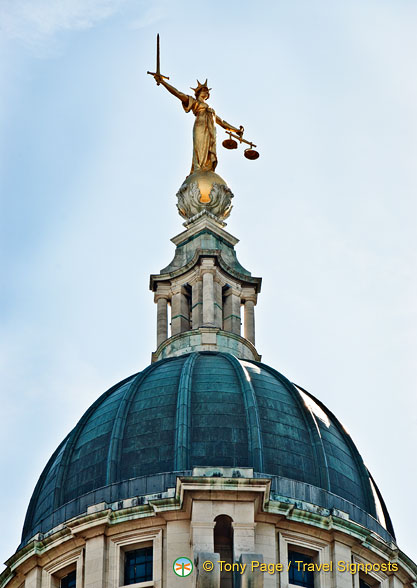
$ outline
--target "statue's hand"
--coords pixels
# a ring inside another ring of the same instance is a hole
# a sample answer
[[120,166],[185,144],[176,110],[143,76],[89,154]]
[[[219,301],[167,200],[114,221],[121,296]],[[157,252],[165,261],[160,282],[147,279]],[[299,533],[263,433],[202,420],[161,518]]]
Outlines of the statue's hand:
[[242,137],[244,132],[244,127],[242,126],[240,126],[238,132],[237,130],[237,135],[240,137]]
[[157,85],[161,85],[159,84],[161,83],[163,78],[160,74],[156,73],[154,75],[155,82],[156,80]]

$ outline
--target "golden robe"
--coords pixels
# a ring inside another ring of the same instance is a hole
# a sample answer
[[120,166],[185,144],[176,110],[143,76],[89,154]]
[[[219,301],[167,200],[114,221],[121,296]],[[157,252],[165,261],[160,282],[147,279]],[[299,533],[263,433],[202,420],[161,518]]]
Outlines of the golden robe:
[[193,129],[193,155],[191,173],[198,170],[209,171],[214,171],[217,165],[216,144],[215,112],[204,102],[190,96],[188,96],[188,103],[183,103],[183,107],[186,113],[192,111],[196,118]]

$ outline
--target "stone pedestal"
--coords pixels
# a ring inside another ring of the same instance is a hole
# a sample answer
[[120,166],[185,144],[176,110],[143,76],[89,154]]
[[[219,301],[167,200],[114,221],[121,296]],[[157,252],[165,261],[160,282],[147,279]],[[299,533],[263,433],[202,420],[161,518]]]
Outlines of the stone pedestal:
[[[220,557],[219,553],[209,552],[198,552],[195,557],[195,569],[194,571],[196,579],[196,588],[220,588],[220,568],[218,564]],[[213,566],[212,571],[207,571],[208,569],[207,562]]]
[[198,170],[188,176],[177,193],[178,202],[177,207],[180,215],[189,221],[192,220],[201,213],[208,213],[219,222],[228,217],[232,208],[231,201],[233,195],[223,178],[213,171],[208,171]]
[[234,578],[234,585],[238,588],[264,588],[264,573],[260,571],[259,567],[258,567],[252,571],[252,562],[256,562],[263,563],[263,554],[247,553],[241,555],[239,559],[239,563],[246,566],[245,572],[243,574],[237,573]]
[[261,361],[261,357],[257,352],[254,346],[246,339],[236,334],[218,329],[213,327],[200,327],[200,328],[182,333],[169,338],[161,344],[157,351],[152,356],[153,362],[170,357],[175,357],[187,353],[202,351],[216,351],[225,353],[229,353],[241,359]]

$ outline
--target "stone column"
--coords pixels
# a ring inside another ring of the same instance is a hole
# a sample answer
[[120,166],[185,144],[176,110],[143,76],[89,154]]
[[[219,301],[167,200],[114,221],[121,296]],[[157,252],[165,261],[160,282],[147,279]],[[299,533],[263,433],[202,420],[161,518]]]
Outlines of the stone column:
[[[331,557],[333,562],[332,581],[332,586],[339,588],[352,588],[352,575],[346,572],[342,572],[338,571],[337,566],[337,562],[340,561],[351,562],[352,555],[350,547],[338,541],[334,541],[331,547]],[[322,563],[328,563],[326,562],[319,562]]]
[[210,326],[214,327],[214,277],[212,271],[207,271],[203,273],[203,326]]
[[[403,588],[404,585],[403,584],[396,575],[392,575],[390,576],[389,577],[389,588]],[[387,585],[387,582],[383,582],[383,584]]]
[[[277,534],[275,525],[269,523],[257,522],[255,530],[255,540],[256,544],[255,548],[256,552],[262,554],[264,563],[269,564],[276,564],[279,559],[277,561]],[[267,573],[263,575],[264,588],[277,588],[278,585],[277,580],[278,573],[273,575]]]
[[85,579],[84,588],[102,588],[106,585],[105,578],[105,565],[106,555],[105,557],[106,537],[103,533],[99,535],[91,538],[86,541],[85,554]]
[[191,302],[192,316],[192,329],[196,329],[200,327],[202,323],[202,307],[203,303],[202,298],[202,280],[197,278],[192,284],[192,298]]
[[248,522],[246,523],[232,522],[233,532],[234,561],[238,561],[242,553],[255,553],[255,529],[256,523],[252,523]]
[[236,290],[231,288],[225,293],[224,314],[224,321],[223,326],[224,330],[240,335],[241,333],[241,302],[240,293]]
[[173,293],[171,301],[171,335],[179,334],[185,331],[189,330],[189,304],[186,289],[182,286],[178,286],[171,289]]
[[211,521],[192,521],[191,524],[191,542],[194,554],[201,552],[214,552],[214,531],[215,523]]
[[41,568],[39,567],[35,567],[27,573],[24,584],[25,588],[41,588],[41,581],[42,577]]
[[153,566],[153,583],[154,588],[162,588],[163,576],[163,538],[163,533],[161,529],[155,536],[153,543],[153,551],[154,555]]
[[222,285],[216,278],[214,281],[214,322],[215,326],[221,329],[223,322],[223,316],[222,293]]
[[244,306],[244,334],[245,338],[249,340],[255,346],[255,320],[254,309],[255,303],[253,299],[246,299]]
[[[163,588],[187,588],[192,584],[187,584],[187,580],[177,576],[174,572],[172,564],[176,559],[182,556],[189,557],[193,562],[193,555],[190,544],[190,522],[187,520],[168,520],[164,542],[166,553],[163,557],[168,563],[165,569],[166,581]],[[189,579],[190,581],[194,578],[190,575]]]
[[157,308],[157,348],[164,341],[168,338],[168,300],[166,296],[156,296]]

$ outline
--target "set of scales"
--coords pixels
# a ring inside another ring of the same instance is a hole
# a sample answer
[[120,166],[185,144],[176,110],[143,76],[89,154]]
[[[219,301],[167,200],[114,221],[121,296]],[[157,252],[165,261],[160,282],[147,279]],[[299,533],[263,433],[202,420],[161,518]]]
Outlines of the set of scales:
[[216,139],[216,124],[223,128],[228,136],[221,144],[227,149],[237,149],[239,144],[243,143],[249,146],[244,150],[244,156],[250,160],[258,159],[259,154],[254,143],[243,138],[244,128],[234,126],[219,117],[206,101],[210,96],[210,89],[207,85],[207,80],[203,83],[197,82],[197,87],[192,89],[194,93],[194,97],[182,92],[167,82],[170,78],[160,73],[160,47],[159,34],[157,36],[156,72],[146,72],[153,76],[158,86],[162,85],[181,102],[185,112],[192,112],[195,116],[193,131],[193,153],[191,170],[177,193],[177,206],[179,214],[186,219],[185,227],[202,215],[209,215],[224,227],[224,221],[229,215],[232,208],[231,201],[234,195],[223,179],[215,171],[217,164]]

